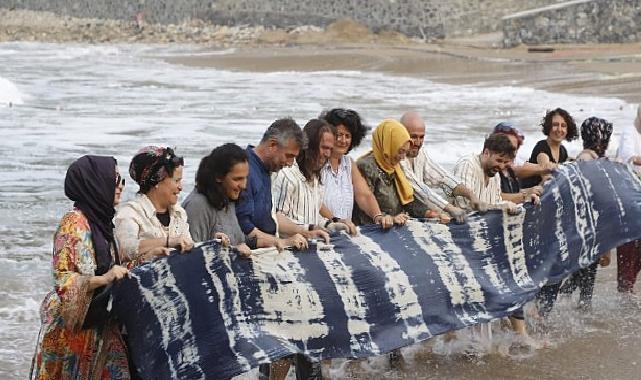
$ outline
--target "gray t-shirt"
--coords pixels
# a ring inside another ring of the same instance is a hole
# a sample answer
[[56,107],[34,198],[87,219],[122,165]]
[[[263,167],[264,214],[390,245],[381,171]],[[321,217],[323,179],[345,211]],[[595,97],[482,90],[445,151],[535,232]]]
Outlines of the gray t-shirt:
[[230,239],[231,245],[237,245],[245,242],[245,236],[241,230],[236,215],[234,202],[230,202],[227,207],[220,210],[217,210],[209,204],[206,196],[194,189],[181,204],[187,213],[187,220],[193,240],[197,242],[209,240],[213,239],[216,232],[221,232],[226,234]]

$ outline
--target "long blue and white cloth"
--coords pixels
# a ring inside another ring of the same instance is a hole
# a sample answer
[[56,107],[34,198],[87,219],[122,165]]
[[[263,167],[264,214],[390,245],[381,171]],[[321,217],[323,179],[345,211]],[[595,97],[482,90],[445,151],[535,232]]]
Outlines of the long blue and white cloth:
[[573,272],[594,262],[601,254],[628,241],[641,238],[641,182],[624,165],[599,160],[563,166],[546,186],[540,206],[526,205],[524,212],[514,216],[498,211],[471,216],[468,223],[445,225],[415,222],[386,231],[374,226],[363,227],[357,237],[334,236],[329,247],[314,246],[303,252],[264,250],[257,252],[251,260],[243,259],[211,242],[200,246],[188,254],[177,254],[134,269],[131,278],[118,283],[113,290],[113,310],[127,329],[132,358],[144,379],[215,379],[228,378],[290,354],[301,353],[314,359],[356,357],[378,355],[446,332],[507,315],[534,298],[540,287],[549,282],[558,282]]

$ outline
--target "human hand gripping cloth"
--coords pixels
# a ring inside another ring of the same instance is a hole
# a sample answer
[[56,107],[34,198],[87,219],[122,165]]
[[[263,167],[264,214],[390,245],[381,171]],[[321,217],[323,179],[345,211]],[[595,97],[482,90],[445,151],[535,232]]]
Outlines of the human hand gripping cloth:
[[547,281],[555,282],[592,263],[603,253],[626,242],[641,238],[641,182],[626,166],[604,160],[563,165],[547,185],[540,206],[527,205],[520,215],[512,216],[500,211],[471,216],[467,225],[445,225],[414,222],[386,231],[374,226],[363,227],[359,236],[333,235],[331,248],[322,250],[315,246],[304,252],[266,250],[249,260],[243,259],[212,242],[205,243],[188,254],[176,254],[133,269],[130,277],[114,285],[113,309],[128,330],[132,358],[145,379],[213,379],[228,378],[294,353],[305,354],[314,360],[378,355],[443,333],[508,315],[532,299]]

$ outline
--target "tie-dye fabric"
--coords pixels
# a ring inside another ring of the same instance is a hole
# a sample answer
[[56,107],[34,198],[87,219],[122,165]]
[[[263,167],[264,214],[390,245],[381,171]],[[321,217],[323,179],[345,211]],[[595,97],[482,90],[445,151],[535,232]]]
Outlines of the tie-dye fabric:
[[456,329],[508,315],[531,299],[547,281],[557,282],[571,273],[594,262],[601,253],[641,236],[641,182],[624,165],[597,160],[562,166],[548,185],[540,207],[528,205],[520,215],[511,216],[497,211],[469,218],[469,224],[445,225],[411,222],[405,227],[384,231],[375,226],[362,227],[359,237],[335,236],[328,250],[315,246],[304,252],[258,251],[251,260],[244,260],[212,243],[202,245],[189,254],[174,255],[134,269],[131,278],[116,285],[113,307],[129,333],[133,359],[145,379],[210,379],[227,378],[293,353],[302,353],[315,359],[377,355]]

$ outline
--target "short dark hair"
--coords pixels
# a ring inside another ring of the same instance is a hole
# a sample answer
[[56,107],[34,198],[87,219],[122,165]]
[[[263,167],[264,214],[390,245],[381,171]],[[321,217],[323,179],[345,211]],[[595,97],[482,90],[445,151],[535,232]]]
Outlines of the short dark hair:
[[313,168],[319,154],[321,138],[324,133],[331,133],[335,135],[335,127],[323,120],[319,119],[312,119],[305,125],[303,129],[308,141],[308,146],[300,152],[296,159],[299,168],[306,180],[310,180],[315,176],[321,181],[320,170],[310,168]]
[[552,120],[555,115],[561,116],[564,120],[567,126],[566,141],[572,141],[578,137],[578,132],[576,124],[574,120],[567,111],[561,108],[557,108],[547,112],[541,123],[542,131],[544,135],[548,136],[552,128]]
[[229,200],[221,184],[216,180],[226,176],[236,164],[248,161],[247,154],[245,150],[233,143],[227,143],[212,150],[210,154],[202,158],[197,171],[195,180],[198,193],[205,195],[210,205],[216,209],[220,210],[224,208],[229,204]]
[[347,128],[352,136],[350,147],[348,148],[348,152],[353,148],[358,147],[371,127],[364,125],[360,116],[356,111],[349,109],[335,108],[328,111],[324,111],[319,117],[335,127],[342,125]]
[[493,153],[501,155],[505,155],[511,158],[515,158],[516,150],[509,139],[505,134],[499,133],[493,133],[485,140],[483,150],[485,151],[486,149]]
[[281,147],[287,145],[290,139],[294,139],[300,149],[304,149],[306,145],[306,139],[300,127],[292,118],[288,117],[288,118],[277,119],[271,124],[265,132],[260,142],[263,143],[271,139],[275,139]]

